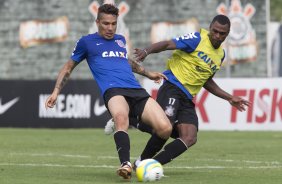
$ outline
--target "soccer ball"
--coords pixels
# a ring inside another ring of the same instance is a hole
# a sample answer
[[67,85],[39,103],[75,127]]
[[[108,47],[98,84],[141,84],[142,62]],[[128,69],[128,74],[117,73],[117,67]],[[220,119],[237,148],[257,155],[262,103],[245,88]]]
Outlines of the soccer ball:
[[160,180],[163,176],[163,168],[161,164],[157,161],[153,159],[144,159],[146,160],[142,160],[138,165],[136,169],[136,175],[139,182],[153,181]]

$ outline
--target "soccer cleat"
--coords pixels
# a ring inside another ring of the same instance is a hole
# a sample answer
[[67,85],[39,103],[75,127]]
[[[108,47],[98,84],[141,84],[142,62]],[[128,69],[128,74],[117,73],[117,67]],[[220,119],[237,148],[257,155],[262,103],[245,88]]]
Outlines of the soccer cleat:
[[104,129],[105,134],[108,135],[112,135],[110,134],[114,133],[115,129],[115,124],[112,118],[106,123],[106,125]]
[[122,163],[119,169],[117,169],[117,175],[121,176],[122,178],[126,180],[130,180],[131,178],[132,168],[131,163],[127,161],[127,162]]

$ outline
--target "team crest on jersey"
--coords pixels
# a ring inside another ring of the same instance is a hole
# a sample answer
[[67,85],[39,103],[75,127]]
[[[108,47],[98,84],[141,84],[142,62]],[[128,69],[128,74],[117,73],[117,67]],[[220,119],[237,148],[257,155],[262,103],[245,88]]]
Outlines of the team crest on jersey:
[[125,48],[126,48],[126,47],[125,43],[121,40],[115,40],[115,41],[120,47]]
[[165,114],[170,117],[174,115],[174,110],[173,106],[166,106]]

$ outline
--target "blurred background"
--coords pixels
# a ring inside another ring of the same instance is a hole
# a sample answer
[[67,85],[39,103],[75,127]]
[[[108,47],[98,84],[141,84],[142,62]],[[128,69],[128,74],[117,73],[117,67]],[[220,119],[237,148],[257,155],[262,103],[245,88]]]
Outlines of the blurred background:
[[[198,0],[117,0],[113,1],[89,0],[0,0],[0,53],[1,57],[0,68],[0,127],[49,127],[53,128],[92,127],[103,127],[110,117],[106,110],[98,89],[86,62],[79,65],[72,74],[71,79],[62,92],[58,100],[57,106],[52,110],[46,110],[44,104],[46,97],[52,92],[59,69],[69,58],[78,39],[83,35],[96,32],[97,28],[95,22],[98,7],[104,3],[114,3],[120,8],[120,13],[117,33],[125,35],[129,54],[135,48],[143,48],[152,43],[173,38],[203,28],[208,29],[212,18],[218,14],[228,15],[232,23],[230,35],[223,45],[227,53],[223,68],[216,74],[215,79],[221,87],[229,92],[243,97],[251,101],[253,105],[246,112],[240,113],[233,109],[224,101],[215,97],[203,90],[195,99],[201,128],[209,130],[282,130],[282,90],[281,86],[282,66],[282,44],[281,10],[282,4],[281,0]],[[166,60],[172,52],[167,51],[160,54],[151,54],[143,64],[147,68],[157,71],[164,71]],[[154,98],[159,87],[139,76],[136,76]],[[217,104],[216,109],[213,104]]]

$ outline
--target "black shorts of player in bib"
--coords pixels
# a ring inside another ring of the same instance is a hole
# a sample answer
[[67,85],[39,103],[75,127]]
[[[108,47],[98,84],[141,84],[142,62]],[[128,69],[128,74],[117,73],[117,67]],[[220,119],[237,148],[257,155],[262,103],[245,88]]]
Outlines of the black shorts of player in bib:
[[[186,94],[179,88],[175,85],[167,81],[160,87],[160,88],[158,92],[157,99],[157,101],[163,109],[173,125],[173,126],[179,123],[190,124],[194,124],[197,128],[198,130],[198,119],[195,108],[195,105],[192,100],[188,98]],[[177,131],[174,126],[173,131],[172,134],[173,134]]]

